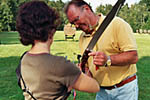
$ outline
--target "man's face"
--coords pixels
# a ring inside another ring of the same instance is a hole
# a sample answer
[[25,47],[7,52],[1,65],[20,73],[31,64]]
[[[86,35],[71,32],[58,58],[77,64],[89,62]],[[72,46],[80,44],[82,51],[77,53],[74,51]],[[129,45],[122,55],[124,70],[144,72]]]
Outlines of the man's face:
[[70,5],[69,10],[68,8],[67,16],[70,23],[73,24],[78,28],[82,30],[87,33],[89,33],[91,31],[90,26],[90,21],[88,17],[85,15],[89,13],[83,8],[78,8],[73,5]]

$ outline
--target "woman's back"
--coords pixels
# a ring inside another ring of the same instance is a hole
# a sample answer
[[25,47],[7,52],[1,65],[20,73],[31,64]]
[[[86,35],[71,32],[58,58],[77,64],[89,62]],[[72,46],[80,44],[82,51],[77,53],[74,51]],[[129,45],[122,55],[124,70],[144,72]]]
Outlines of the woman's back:
[[[68,87],[74,84],[74,83],[78,78],[79,77],[81,72],[80,71],[76,66],[68,61],[65,60],[65,58],[57,56],[54,56],[47,53],[36,54],[32,54],[28,53],[23,57],[21,64],[22,65],[21,68],[22,75],[27,87],[28,87],[31,93],[39,100],[48,100],[52,99],[53,100],[57,98],[58,97],[62,98],[62,96],[66,95],[68,90],[67,86]],[[28,98],[31,98],[28,94],[24,93],[26,99],[27,97],[27,100],[31,100]]]

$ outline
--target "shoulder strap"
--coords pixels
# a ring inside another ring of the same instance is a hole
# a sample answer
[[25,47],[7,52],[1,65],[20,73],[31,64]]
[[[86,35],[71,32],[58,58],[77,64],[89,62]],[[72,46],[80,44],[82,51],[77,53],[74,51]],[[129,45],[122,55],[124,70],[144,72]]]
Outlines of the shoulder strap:
[[16,69],[16,73],[18,82],[19,87],[21,88],[20,78],[21,79],[22,78],[21,71],[21,61],[23,57],[27,52],[28,51],[24,52],[20,58],[19,64],[18,65]]
[[[21,61],[23,57],[27,52],[28,51],[24,52],[22,56],[20,58],[19,64],[17,68],[16,69],[16,73],[18,81],[18,83],[19,87],[23,90],[22,91],[27,93],[35,100],[37,100],[31,93],[27,87],[24,80],[23,79],[21,72]],[[25,89],[22,89],[21,84],[21,80],[23,82],[24,88]]]
[[[29,89],[26,85],[24,80],[23,79],[21,72],[21,61],[23,57],[27,52],[28,51],[24,52],[20,58],[19,64],[17,68],[16,69],[16,73],[19,87],[23,90],[21,91],[28,93],[34,100],[37,100],[32,94],[29,90]],[[67,100],[67,99],[71,92],[67,92],[66,95],[62,96],[64,97],[59,100]],[[21,85],[21,81],[22,81],[24,88],[25,89],[22,89]],[[55,100],[58,98],[53,99]],[[59,97],[59,96],[58,95],[58,97]]]

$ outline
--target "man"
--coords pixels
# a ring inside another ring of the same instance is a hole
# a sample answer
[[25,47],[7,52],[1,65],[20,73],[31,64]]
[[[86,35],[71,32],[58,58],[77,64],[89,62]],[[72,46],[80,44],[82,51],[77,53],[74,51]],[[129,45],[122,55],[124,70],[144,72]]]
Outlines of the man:
[[[87,65],[88,69],[89,67],[89,72],[91,72],[93,77],[98,81],[101,88],[99,92],[98,92],[96,96],[96,100],[137,100],[138,98],[138,89],[136,71],[137,73],[136,64],[137,60],[138,62],[137,48],[135,39],[132,34],[133,32],[129,24],[122,19],[118,17],[115,17],[108,27],[106,29],[99,40],[98,41],[93,50],[94,52],[89,53],[89,57]],[[91,8],[85,1],[81,0],[75,0],[71,1],[66,5],[65,12],[70,23],[75,25],[78,28],[84,31],[81,35],[79,40],[79,44],[81,51],[82,55],[86,48],[96,31],[104,19],[106,17],[102,15],[103,14],[97,15],[95,14]],[[98,69],[95,68],[98,67]]]

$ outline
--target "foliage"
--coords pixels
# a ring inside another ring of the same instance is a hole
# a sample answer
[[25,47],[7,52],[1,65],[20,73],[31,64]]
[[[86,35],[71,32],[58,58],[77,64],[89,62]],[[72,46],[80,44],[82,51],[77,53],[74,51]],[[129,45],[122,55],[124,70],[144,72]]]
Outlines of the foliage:
[[6,30],[10,31],[11,29],[11,24],[13,21],[13,17],[14,17],[9,6],[7,2],[2,2],[0,5],[0,24],[1,22],[0,26],[0,30],[5,31]]
[[[138,29],[150,29],[150,0],[140,0],[140,2],[136,4],[134,4],[130,6],[127,4],[124,5],[121,9],[118,14],[119,17],[121,17],[130,24],[134,31]],[[0,31],[14,31],[16,30],[15,25],[16,27],[16,17],[18,9],[19,6],[25,2],[32,1],[30,0],[0,0]],[[64,5],[65,7],[66,2],[63,2],[63,0],[42,0],[44,1],[50,6],[56,9],[56,11],[58,11],[60,15],[61,24],[58,28],[58,30],[63,30],[64,25],[67,23],[68,23],[67,17],[65,15],[63,11]],[[112,9],[112,5],[108,4],[104,5],[99,5],[96,9],[96,13],[101,13],[105,15]]]
[[138,4],[146,4],[146,6],[150,12],[150,0],[140,0],[140,3]]
[[[148,29],[146,30],[150,29],[150,13],[149,9],[150,11],[149,7],[150,8],[148,0],[142,0],[139,4],[135,4],[130,6],[127,4],[124,5],[121,9],[118,14],[118,16],[122,18],[130,24],[134,31],[135,33],[135,30],[140,29]],[[105,15],[111,10],[112,6],[110,5],[99,5],[96,9],[96,13],[101,13]]]
[[100,6],[96,8],[96,13],[101,13],[105,15],[107,15],[110,10],[112,9],[112,5],[108,4],[104,5],[100,5]]
[[64,13],[63,9],[65,5],[64,1],[63,3],[62,0],[58,0],[56,1],[50,1],[49,0],[48,5],[56,9],[57,12],[58,10],[60,17],[61,23],[59,27],[58,26],[58,30],[63,30],[64,26],[66,23],[65,23],[67,19]]
[[17,12],[19,4],[19,0],[18,1],[16,0],[7,0],[7,3],[10,9],[10,10],[12,13],[13,19],[12,17],[12,22],[10,23],[11,31],[15,31],[16,29],[16,20]]
[[[16,27],[16,17],[18,9],[19,6],[24,3],[29,1],[33,1],[31,0],[0,0],[1,4],[0,2],[0,31],[14,31],[16,30],[15,25]],[[44,1],[50,6],[55,8],[57,12],[58,11],[59,12],[61,21],[61,25],[57,28],[60,30],[62,30],[67,19],[64,13],[63,12],[62,8],[64,7],[65,3],[61,0],[53,1],[55,0],[50,1],[52,0],[42,0]]]

